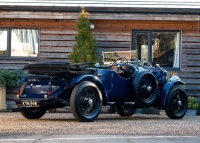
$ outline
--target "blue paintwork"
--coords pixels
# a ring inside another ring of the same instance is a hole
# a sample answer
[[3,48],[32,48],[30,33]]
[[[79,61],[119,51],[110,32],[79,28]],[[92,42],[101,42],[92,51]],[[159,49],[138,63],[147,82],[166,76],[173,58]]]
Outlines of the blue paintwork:
[[[36,85],[27,85],[26,88],[26,96],[24,97],[29,98],[43,98],[45,93],[46,94],[47,94],[49,90],[49,85],[43,85],[40,87]],[[42,93],[40,92],[43,91]]]
[[129,78],[126,79],[121,77],[121,76],[114,71],[111,71],[112,77],[112,90],[111,90],[107,92],[108,96],[108,98],[127,98],[129,95],[130,97],[131,91],[132,80]]
[[17,84],[21,84],[21,83],[25,82],[26,78],[20,78],[17,82]]
[[70,83],[71,85],[79,83],[80,81],[84,79],[84,80],[92,78],[98,80],[100,82],[101,82],[96,76],[89,74],[84,74],[86,75],[81,75],[74,77],[71,81],[70,79]]
[[[48,80],[44,79],[42,80],[40,80],[40,84],[33,82],[32,82],[26,86],[26,95],[23,97],[30,98],[42,98],[45,96],[43,95],[48,95],[48,93],[50,90],[50,86],[48,82]],[[68,88],[66,80],[60,80],[54,79],[52,83],[52,90],[51,88],[52,94],[48,96],[56,96],[59,92],[64,90],[64,89]]]
[[131,82],[130,78],[127,79],[123,78],[116,73],[116,71],[114,71],[106,69],[98,69],[97,71],[99,80],[102,81],[104,87],[107,93],[108,98],[125,98],[130,95],[131,86]]
[[112,76],[111,78],[112,71],[109,69],[97,69],[97,74],[98,78],[102,83],[104,87],[104,88],[106,91],[107,92],[111,91],[112,89]]

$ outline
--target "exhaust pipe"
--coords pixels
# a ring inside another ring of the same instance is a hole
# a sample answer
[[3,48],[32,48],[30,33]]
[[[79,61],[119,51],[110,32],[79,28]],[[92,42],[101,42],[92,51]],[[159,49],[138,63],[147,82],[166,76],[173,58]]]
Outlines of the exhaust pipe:
[[25,109],[18,108],[14,108],[13,110],[12,108],[12,112],[16,112],[25,111]]
[[40,107],[42,108],[29,107],[27,108],[13,108],[12,111],[13,112],[28,111],[33,110],[48,109],[46,108],[44,108]]

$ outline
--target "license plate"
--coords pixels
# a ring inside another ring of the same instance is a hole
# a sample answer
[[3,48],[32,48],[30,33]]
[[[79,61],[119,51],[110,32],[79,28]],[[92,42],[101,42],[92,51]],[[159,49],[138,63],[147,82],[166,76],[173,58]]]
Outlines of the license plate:
[[38,101],[31,101],[33,100],[29,101],[25,100],[27,101],[20,101],[22,102],[22,106],[25,107],[39,107]]

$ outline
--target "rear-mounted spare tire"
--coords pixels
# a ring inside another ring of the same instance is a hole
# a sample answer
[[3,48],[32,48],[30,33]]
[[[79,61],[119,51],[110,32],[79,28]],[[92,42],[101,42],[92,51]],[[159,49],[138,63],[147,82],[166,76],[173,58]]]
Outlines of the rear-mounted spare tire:
[[137,73],[133,80],[132,88],[133,92],[134,99],[137,104],[138,105],[144,107],[148,107],[152,106],[155,102],[157,98],[157,94],[158,88],[157,81],[155,77],[152,73],[144,71],[142,72]]

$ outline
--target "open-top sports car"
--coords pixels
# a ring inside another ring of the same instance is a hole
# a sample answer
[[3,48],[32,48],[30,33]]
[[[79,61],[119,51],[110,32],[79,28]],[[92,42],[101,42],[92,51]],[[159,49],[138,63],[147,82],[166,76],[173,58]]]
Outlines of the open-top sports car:
[[121,116],[130,116],[134,114],[138,108],[143,108],[154,107],[157,109],[164,110],[169,118],[174,119],[180,119],[184,117],[187,109],[187,97],[183,88],[184,84],[178,76],[173,76],[169,81],[167,78],[167,74],[166,70],[158,66],[153,67],[151,66],[139,66],[128,60],[126,58],[120,57],[110,65],[106,66],[94,66],[94,63],[85,63],[71,64],[63,62],[54,62],[30,64],[24,67],[28,70],[29,75],[25,76],[20,76],[20,80],[22,84],[16,99],[15,100],[17,108],[13,109],[13,112],[20,111],[25,118],[32,119],[39,119],[45,114],[47,109],[62,108],[69,105],[75,118],[80,121],[89,122],[94,121],[98,116],[101,110],[102,106],[109,106]]

